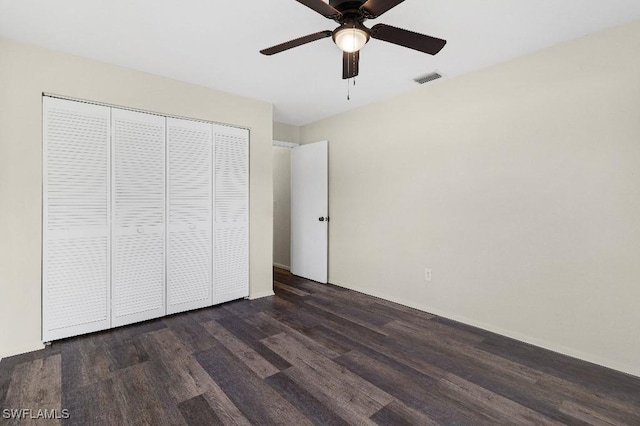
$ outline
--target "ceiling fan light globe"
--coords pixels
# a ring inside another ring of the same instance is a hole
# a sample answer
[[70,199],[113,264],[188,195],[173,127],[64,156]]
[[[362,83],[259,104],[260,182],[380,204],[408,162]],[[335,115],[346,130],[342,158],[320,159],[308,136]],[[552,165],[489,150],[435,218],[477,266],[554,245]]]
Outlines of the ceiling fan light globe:
[[364,30],[357,28],[343,28],[336,32],[334,37],[334,41],[341,50],[348,53],[352,53],[360,50],[369,40],[369,34]]

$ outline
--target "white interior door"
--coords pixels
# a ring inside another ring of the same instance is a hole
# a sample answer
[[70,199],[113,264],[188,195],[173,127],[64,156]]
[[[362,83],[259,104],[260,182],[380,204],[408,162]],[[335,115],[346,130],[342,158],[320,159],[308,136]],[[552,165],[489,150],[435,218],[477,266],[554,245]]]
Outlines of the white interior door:
[[165,310],[165,118],[160,116],[112,108],[112,119],[113,204],[112,231],[112,327],[164,316]]
[[211,274],[212,254],[212,124],[175,118],[167,118],[167,195],[168,199],[167,260],[167,315],[212,305],[212,278]]
[[293,148],[291,160],[291,273],[322,283],[327,283],[328,264],[328,141],[322,141]]

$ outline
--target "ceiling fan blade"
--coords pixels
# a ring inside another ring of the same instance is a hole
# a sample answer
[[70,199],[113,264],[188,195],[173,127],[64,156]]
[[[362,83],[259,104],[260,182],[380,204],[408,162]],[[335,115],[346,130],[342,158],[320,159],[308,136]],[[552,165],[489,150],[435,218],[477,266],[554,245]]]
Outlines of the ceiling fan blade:
[[371,36],[374,38],[433,55],[437,54],[446,44],[446,40],[441,39],[406,30],[399,28],[383,24],[376,24],[371,29]]
[[332,32],[327,30],[308,35],[292,40],[267,48],[259,52],[265,55],[272,55],[296,47],[318,40],[332,36]]
[[365,12],[367,19],[374,19],[378,17],[386,12],[404,1],[405,0],[368,0],[362,5],[360,9]]
[[353,78],[358,75],[359,71],[359,50],[351,53],[347,52],[343,52],[343,79]]
[[327,18],[332,19],[337,19],[342,16],[341,12],[340,12],[332,6],[325,2],[321,0],[296,0],[300,3],[306,6],[319,13]]

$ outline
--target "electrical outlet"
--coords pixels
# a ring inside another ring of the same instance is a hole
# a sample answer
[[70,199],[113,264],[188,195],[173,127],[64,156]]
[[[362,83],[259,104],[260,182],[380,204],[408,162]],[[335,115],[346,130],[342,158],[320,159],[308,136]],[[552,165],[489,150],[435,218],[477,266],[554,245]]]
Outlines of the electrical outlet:
[[426,283],[427,282],[431,282],[432,280],[432,271],[431,269],[425,268],[425,275],[424,275]]

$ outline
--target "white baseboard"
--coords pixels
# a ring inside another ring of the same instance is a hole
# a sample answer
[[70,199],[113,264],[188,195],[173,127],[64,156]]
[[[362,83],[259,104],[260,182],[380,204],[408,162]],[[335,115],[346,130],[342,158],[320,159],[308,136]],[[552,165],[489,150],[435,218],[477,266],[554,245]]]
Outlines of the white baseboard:
[[3,352],[0,356],[0,361],[3,359],[10,358],[14,356],[20,355],[24,354],[41,350],[46,348],[46,344],[40,343],[32,347],[20,349],[14,352]]
[[258,293],[252,294],[249,296],[249,300],[254,300],[275,295],[275,294],[272,289],[271,291],[266,291]]
[[277,263],[274,262],[273,265],[275,267],[289,271],[290,271],[290,266],[285,265]]
[[465,317],[423,304],[401,299],[364,288],[350,285],[331,279],[330,284],[345,288],[412,308],[444,318],[452,320],[522,342],[565,355],[631,375],[635,376],[640,378],[640,367],[637,365],[626,365],[572,348],[567,347],[544,340],[524,335],[514,331],[508,330]]

